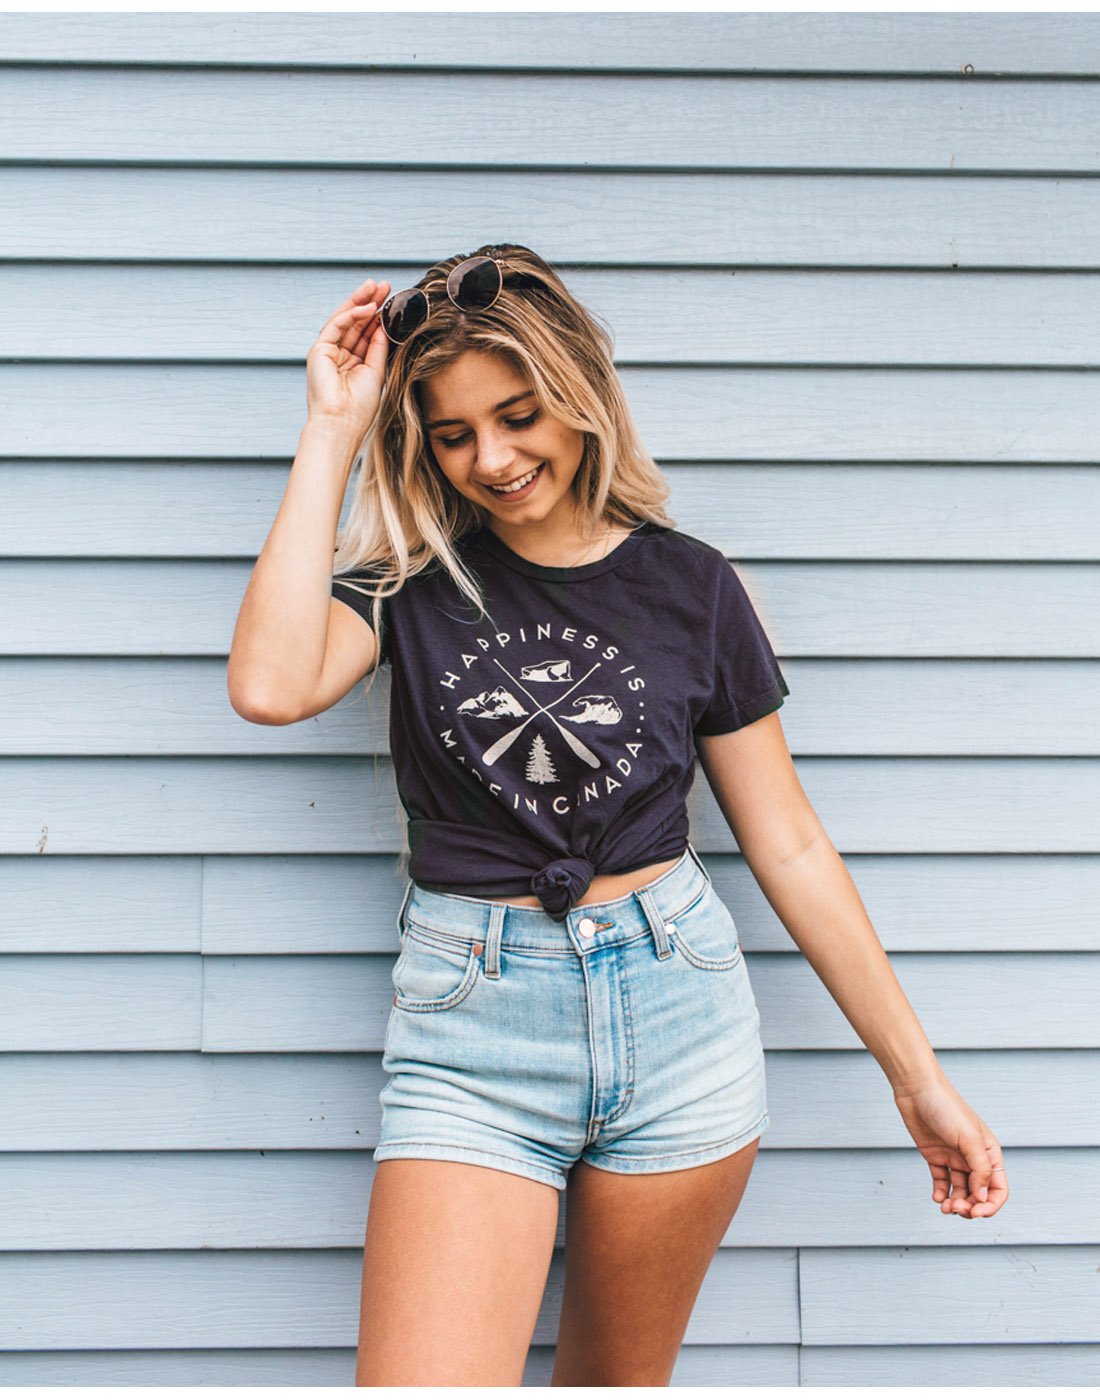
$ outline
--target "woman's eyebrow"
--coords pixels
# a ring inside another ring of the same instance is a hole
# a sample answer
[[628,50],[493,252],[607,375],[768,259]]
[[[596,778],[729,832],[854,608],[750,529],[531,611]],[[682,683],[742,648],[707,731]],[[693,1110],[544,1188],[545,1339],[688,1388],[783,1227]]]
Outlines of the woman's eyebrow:
[[[534,391],[530,389],[498,403],[491,412],[498,412],[521,400],[534,394]],[[437,419],[427,423],[426,427],[430,430],[442,426],[462,423],[463,419]]]

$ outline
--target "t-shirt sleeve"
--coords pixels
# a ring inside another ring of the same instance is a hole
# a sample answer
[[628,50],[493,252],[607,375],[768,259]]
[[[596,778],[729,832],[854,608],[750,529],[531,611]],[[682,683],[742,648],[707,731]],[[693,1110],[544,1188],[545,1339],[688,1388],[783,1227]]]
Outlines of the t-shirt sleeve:
[[730,562],[722,555],[717,562],[715,585],[716,606],[711,612],[707,651],[711,677],[710,698],[693,731],[695,735],[712,735],[734,731],[778,709],[790,691],[763,626],[741,581]]
[[[369,575],[357,573],[332,579],[332,596],[348,604],[373,628],[372,616],[374,599],[370,594],[348,586],[349,581],[370,587],[377,581]],[[389,662],[391,657],[390,599],[384,597],[381,602],[381,623],[379,635],[379,655],[378,664]]]

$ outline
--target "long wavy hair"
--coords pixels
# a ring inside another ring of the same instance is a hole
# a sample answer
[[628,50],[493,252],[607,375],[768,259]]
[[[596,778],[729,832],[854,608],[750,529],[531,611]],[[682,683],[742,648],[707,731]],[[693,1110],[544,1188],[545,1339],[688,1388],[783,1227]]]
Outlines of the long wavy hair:
[[[530,384],[543,411],[585,434],[584,454],[573,484],[581,536],[594,537],[605,522],[633,527],[647,520],[673,528],[677,522],[663,508],[671,493],[665,478],[644,447],[634,423],[613,360],[613,333],[571,294],[553,268],[531,249],[519,244],[488,244],[437,263],[415,285],[429,293],[431,314],[408,340],[391,348],[380,408],[361,446],[351,504],[334,553],[334,576],[368,574],[370,582],[344,580],[373,600],[371,617],[376,636],[380,632],[382,600],[399,590],[409,578],[430,568],[443,567],[482,617],[488,616],[480,586],[455,550],[455,541],[486,523],[491,512],[457,492],[437,465],[425,429],[421,385],[469,351],[500,355]],[[467,257],[487,255],[504,261],[502,293],[490,308],[467,313],[453,304],[444,289],[448,271]]]

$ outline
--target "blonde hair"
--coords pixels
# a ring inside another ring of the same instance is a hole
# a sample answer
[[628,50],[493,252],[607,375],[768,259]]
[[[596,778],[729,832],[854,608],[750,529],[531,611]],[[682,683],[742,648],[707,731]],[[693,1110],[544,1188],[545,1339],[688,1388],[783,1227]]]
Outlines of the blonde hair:
[[[484,524],[491,513],[456,491],[434,462],[425,431],[420,385],[469,351],[500,355],[529,383],[544,411],[585,434],[585,449],[574,483],[581,534],[593,535],[604,521],[633,527],[647,520],[672,528],[677,523],[663,508],[671,493],[664,476],[640,441],[613,360],[612,332],[571,294],[548,262],[522,244],[488,245],[437,263],[414,285],[429,291],[431,314],[408,340],[392,348],[379,412],[363,441],[352,501],[334,555],[334,575],[369,571],[374,586],[348,585],[375,600],[370,611],[375,634],[380,635],[382,597],[390,597],[411,577],[433,567],[443,567],[482,617],[487,616],[483,594],[454,548],[456,539]],[[469,256],[487,255],[504,261],[502,293],[490,308],[468,313],[453,305],[444,288],[448,271]]]

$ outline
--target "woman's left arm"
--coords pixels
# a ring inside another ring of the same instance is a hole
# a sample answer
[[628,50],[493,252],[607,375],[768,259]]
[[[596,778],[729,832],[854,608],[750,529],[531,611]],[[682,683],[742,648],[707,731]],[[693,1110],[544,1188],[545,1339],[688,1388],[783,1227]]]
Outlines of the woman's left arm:
[[776,712],[733,732],[695,738],[700,764],[749,868],[773,909],[891,1083],[898,1111],[932,1173],[934,1198],[943,1213],[975,1218],[994,1215],[1009,1197],[1002,1150],[996,1136],[950,1083],[895,975],[851,877],[802,788]]

